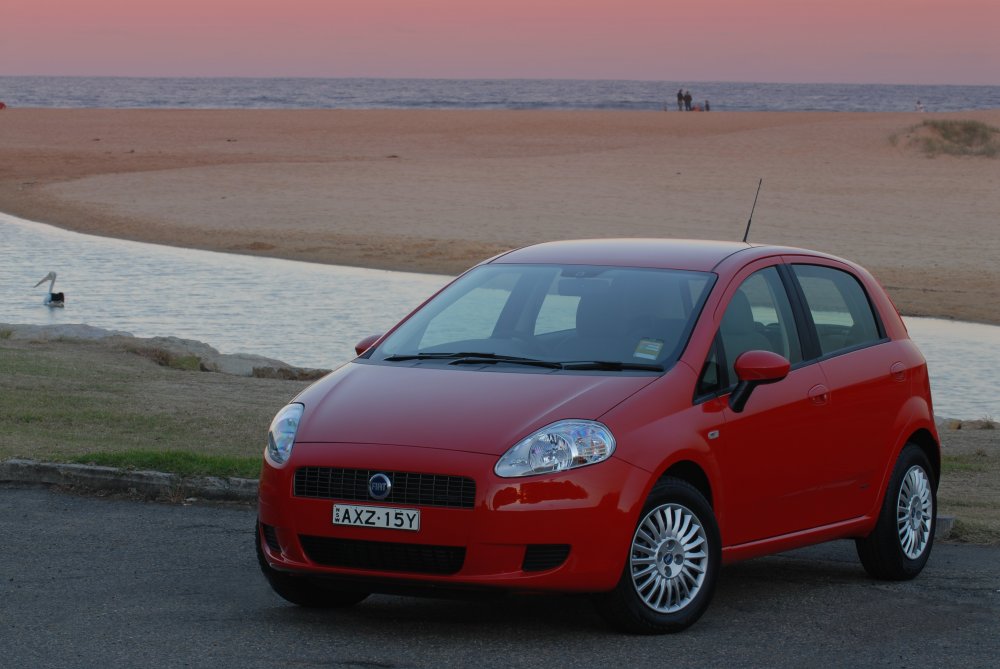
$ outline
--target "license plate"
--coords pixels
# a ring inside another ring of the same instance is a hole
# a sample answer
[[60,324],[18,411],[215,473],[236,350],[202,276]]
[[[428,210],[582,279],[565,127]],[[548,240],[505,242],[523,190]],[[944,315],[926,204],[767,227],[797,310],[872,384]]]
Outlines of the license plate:
[[333,508],[332,524],[389,529],[416,531],[420,530],[420,509],[335,504]]

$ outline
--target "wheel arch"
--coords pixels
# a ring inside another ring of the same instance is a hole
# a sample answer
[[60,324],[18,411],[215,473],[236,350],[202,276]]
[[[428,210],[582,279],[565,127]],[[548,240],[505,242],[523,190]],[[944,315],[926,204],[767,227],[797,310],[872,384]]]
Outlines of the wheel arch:
[[693,486],[704,496],[710,507],[715,508],[715,503],[710,480],[706,471],[697,463],[691,460],[686,459],[672,463],[660,476],[658,480],[662,480],[669,477],[682,480]]
[[872,507],[867,515],[871,517],[873,527],[886,494],[893,469],[905,447],[911,443],[917,446],[927,457],[932,469],[931,475],[935,492],[940,481],[941,469],[940,445],[934,424],[929,417],[929,412],[919,411],[928,406],[914,396],[907,405],[917,408],[918,419],[902,422],[906,412],[901,412],[899,423],[893,430],[897,436],[891,448],[886,450],[886,458],[879,486],[879,491]]
[[905,443],[912,443],[919,447],[924,453],[928,459],[933,470],[932,473],[935,489],[939,484],[941,473],[941,460],[939,444],[932,433],[927,428],[920,428],[910,434]]
[[879,485],[879,493],[870,514],[877,515],[887,488],[891,474],[897,460],[908,443],[914,443],[926,454],[932,466],[935,489],[940,478],[941,457],[938,437],[929,403],[924,397],[912,396],[898,409],[891,431],[892,441],[885,446],[883,468]]

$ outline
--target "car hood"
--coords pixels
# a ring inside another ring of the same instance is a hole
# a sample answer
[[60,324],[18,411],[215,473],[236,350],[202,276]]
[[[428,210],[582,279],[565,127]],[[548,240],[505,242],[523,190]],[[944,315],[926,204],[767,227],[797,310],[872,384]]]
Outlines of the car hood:
[[350,362],[308,388],[295,399],[306,407],[295,439],[299,443],[328,443],[385,444],[444,449],[498,455],[538,428],[561,419],[595,419],[659,377],[651,375],[516,372],[421,365],[393,365]]

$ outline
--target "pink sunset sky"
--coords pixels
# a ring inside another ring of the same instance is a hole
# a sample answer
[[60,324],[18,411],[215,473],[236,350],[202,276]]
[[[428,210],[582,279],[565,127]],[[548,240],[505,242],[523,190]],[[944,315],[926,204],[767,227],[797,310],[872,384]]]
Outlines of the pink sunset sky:
[[638,79],[642,80],[1000,84],[1000,0],[521,0],[3,0],[0,15],[0,75],[253,76]]

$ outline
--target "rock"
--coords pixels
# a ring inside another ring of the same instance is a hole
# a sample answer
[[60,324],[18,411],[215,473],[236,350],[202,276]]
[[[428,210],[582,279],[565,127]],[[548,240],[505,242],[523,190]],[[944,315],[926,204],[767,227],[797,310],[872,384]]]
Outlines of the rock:
[[135,337],[129,332],[103,329],[84,324],[46,325],[14,325],[0,324],[0,331],[6,333],[5,338],[41,341],[62,339],[95,341],[148,358],[161,365],[182,370],[215,372],[239,376],[301,380],[305,381],[314,380],[324,375],[330,371],[296,367],[276,359],[247,353],[223,354],[213,347],[203,342],[175,337],[155,337],[149,338]]
[[98,340],[114,336],[127,337],[132,337],[131,333],[125,331],[109,330],[83,324],[22,325],[1,324],[0,329],[11,332],[9,338],[33,341],[45,341],[63,339]]

